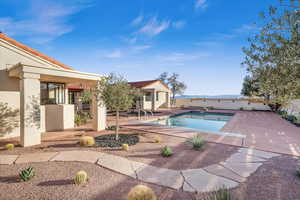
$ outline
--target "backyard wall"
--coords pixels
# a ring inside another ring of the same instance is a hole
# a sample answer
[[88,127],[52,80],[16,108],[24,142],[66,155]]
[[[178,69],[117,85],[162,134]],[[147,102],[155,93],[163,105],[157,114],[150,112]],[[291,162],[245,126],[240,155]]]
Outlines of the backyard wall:
[[238,110],[242,108],[245,110],[270,110],[269,106],[263,103],[256,100],[244,99],[218,99],[198,98],[189,98],[187,99],[176,99],[175,104],[176,107],[212,107],[216,109],[229,109]]
[[293,100],[289,105],[284,108],[284,111],[285,109],[288,113],[289,114],[296,116],[299,120],[300,118],[300,99],[295,99],[297,100]]

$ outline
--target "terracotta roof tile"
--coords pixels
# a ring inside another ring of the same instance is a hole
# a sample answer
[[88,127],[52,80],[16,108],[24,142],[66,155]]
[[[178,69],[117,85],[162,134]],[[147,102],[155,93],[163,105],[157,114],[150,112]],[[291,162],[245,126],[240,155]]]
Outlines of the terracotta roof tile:
[[61,67],[65,69],[73,70],[74,69],[54,59],[47,56],[46,55],[39,52],[38,51],[28,47],[25,45],[7,36],[3,33],[0,32],[0,39],[2,39],[13,45],[14,45],[32,54],[50,62]]
[[160,80],[148,80],[146,81],[142,81],[132,82],[128,82],[129,84],[136,88],[142,88],[158,81]]

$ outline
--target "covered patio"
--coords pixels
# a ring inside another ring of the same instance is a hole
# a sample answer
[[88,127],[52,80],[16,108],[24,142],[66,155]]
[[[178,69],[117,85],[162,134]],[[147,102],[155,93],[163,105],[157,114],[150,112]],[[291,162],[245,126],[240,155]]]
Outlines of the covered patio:
[[[28,65],[22,63],[18,63],[8,69],[9,77],[14,78],[19,80],[20,96],[20,142],[23,147],[41,144],[41,133],[49,131],[57,131],[70,128],[74,128],[74,105],[68,104],[68,84],[79,83],[91,87],[95,87],[98,79],[99,81],[102,76],[95,74],[81,72],[67,69]],[[104,105],[102,105],[93,94],[92,108],[93,126],[93,130],[97,131],[104,130],[106,125],[106,109]]]

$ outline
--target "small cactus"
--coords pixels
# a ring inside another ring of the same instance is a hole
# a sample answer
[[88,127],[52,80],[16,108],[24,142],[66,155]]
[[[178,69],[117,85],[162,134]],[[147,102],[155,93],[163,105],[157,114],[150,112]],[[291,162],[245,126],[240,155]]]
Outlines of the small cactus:
[[128,194],[128,196],[127,200],[157,200],[157,198],[155,194],[152,189],[144,185],[136,185],[136,186],[132,188]]
[[169,157],[173,155],[172,149],[168,146],[166,146],[162,148],[161,151],[161,155],[164,157]]
[[154,142],[157,143],[161,143],[162,141],[161,137],[157,136],[154,137]]
[[22,180],[24,181],[28,181],[32,179],[35,175],[35,169],[31,167],[30,167],[28,168],[27,168],[21,171],[19,175]]
[[125,151],[129,151],[129,145],[127,144],[122,144],[122,149]]
[[81,171],[77,172],[75,176],[74,181],[76,185],[85,184],[88,180],[88,176],[86,172],[84,171]]
[[14,150],[14,144],[6,144],[5,146],[7,150],[11,151]]
[[86,147],[90,146],[94,146],[95,144],[95,139],[93,137],[89,136],[85,136],[81,137],[79,142],[81,146],[86,146]]

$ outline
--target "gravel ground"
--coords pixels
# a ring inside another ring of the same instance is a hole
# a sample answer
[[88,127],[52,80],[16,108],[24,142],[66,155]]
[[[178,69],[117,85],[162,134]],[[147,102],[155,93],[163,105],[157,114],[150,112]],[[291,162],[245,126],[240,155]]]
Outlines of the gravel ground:
[[[73,150],[77,149],[86,150],[92,150],[104,152],[125,157],[131,160],[145,163],[159,167],[179,170],[184,169],[199,168],[218,163],[227,159],[231,155],[239,149],[232,146],[220,144],[207,143],[205,147],[202,151],[198,151],[194,150],[189,146],[185,144],[186,139],[171,136],[159,135],[162,139],[162,143],[153,143],[153,138],[158,135],[151,133],[143,133],[139,132],[140,141],[138,144],[131,146],[129,152],[122,151],[122,149],[118,147],[118,148],[84,147],[80,147],[77,143],[79,140],[80,136],[70,136],[62,139],[43,141],[42,145],[24,148],[20,147],[16,147],[14,151],[0,150],[0,154],[19,154],[39,152],[60,151]],[[160,150],[163,146],[167,145],[171,147],[174,154],[170,157],[162,157],[160,154]],[[136,135],[137,131],[128,130],[122,130],[122,133],[128,134],[132,133]],[[87,135],[96,136],[97,132],[87,132]],[[105,135],[113,132],[111,131],[105,131]]]
[[[89,199],[94,200],[98,199],[105,200],[126,200],[126,196],[131,187],[141,182],[126,176],[116,173],[93,164],[74,162],[49,162],[45,163],[38,163],[11,165],[0,165],[0,199],[10,200],[13,199],[33,200],[38,199],[53,199],[57,200],[64,199]],[[295,176],[295,169],[300,166],[300,160],[286,156],[281,157],[271,159],[258,169],[255,174],[249,177],[245,183],[240,184],[238,188],[231,190],[234,196],[234,200],[300,200],[300,178]],[[154,190],[160,200],[203,200],[206,194],[196,194],[173,190],[152,184],[146,184]],[[20,170],[29,166],[36,168],[36,176],[30,182],[20,182],[17,175]],[[86,185],[78,186],[74,185],[73,180],[74,174],[80,170],[86,170],[89,176],[89,181]]]
[[[140,182],[132,178],[108,170],[93,164],[74,162],[50,162],[46,163],[41,163],[21,164],[10,166],[0,166],[0,199],[11,200],[21,199],[24,200],[48,200],[52,199],[59,200],[75,200],[83,200],[87,199],[96,200],[125,200],[127,195],[131,188]],[[192,194],[190,193],[181,192],[151,184],[145,184],[151,187],[160,198],[161,199],[172,199],[177,200],[188,199],[192,199]],[[20,182],[17,175],[20,170],[29,166],[36,168],[36,175],[30,182]],[[89,176],[89,181],[86,185],[76,186],[73,182],[73,176],[80,170],[85,170]]]

